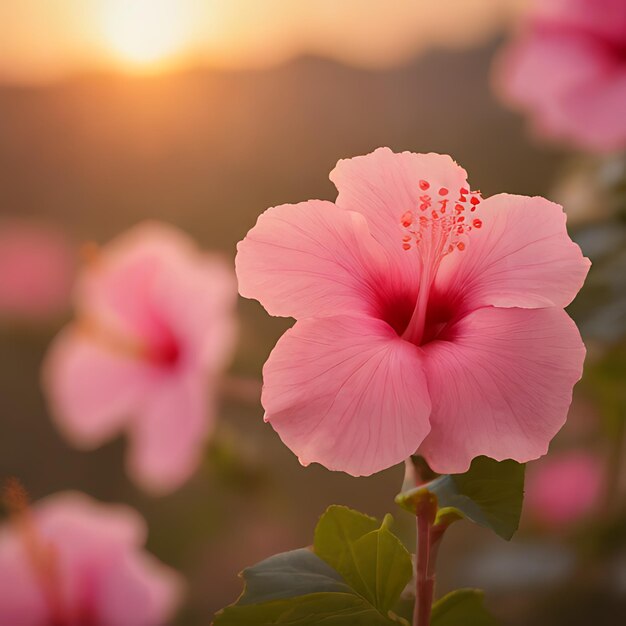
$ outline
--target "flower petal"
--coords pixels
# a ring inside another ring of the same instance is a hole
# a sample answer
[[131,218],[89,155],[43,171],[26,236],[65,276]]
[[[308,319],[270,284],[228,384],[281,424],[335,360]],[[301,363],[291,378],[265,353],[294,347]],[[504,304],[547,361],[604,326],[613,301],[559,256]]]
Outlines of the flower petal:
[[134,509],[122,504],[103,504],[80,492],[66,491],[56,493],[39,500],[34,508],[38,529],[45,539],[65,546],[65,551],[79,559],[87,550],[94,554],[108,555],[129,550],[143,545],[147,539],[148,529],[145,521]]
[[192,368],[207,368],[213,371],[223,368],[232,355],[236,337],[236,321],[234,313],[237,295],[237,287],[233,270],[221,259],[205,254],[198,254],[194,262],[171,264],[163,269],[154,283],[151,296],[152,305],[165,325],[182,347],[184,366]]
[[[581,37],[576,33],[543,28],[537,28],[525,34],[507,48],[504,52],[497,67],[496,79],[505,99],[510,100],[513,105],[536,108],[538,113],[544,117],[548,113],[555,106],[558,112],[558,100],[560,96],[575,88],[585,88],[586,84],[601,73],[606,62],[591,38]],[[546,120],[547,125],[557,125],[558,117],[550,121]]]
[[532,12],[533,22],[539,27],[551,27],[558,32],[563,31],[577,33],[581,39],[604,40],[618,48],[626,41],[626,7],[623,0],[592,0],[544,0],[535,4]]
[[176,267],[180,273],[188,267],[193,256],[197,251],[192,241],[173,227],[157,222],[144,222],[124,233],[106,245],[102,252],[98,253],[82,274],[76,290],[76,306],[79,318],[95,321],[99,327],[103,327],[123,337],[140,337],[147,342],[162,335],[162,321],[155,313],[153,294],[155,284],[165,271],[173,271]]
[[626,108],[626,64],[622,64],[599,76],[591,83],[587,83],[584,87],[570,92],[564,95],[560,104],[562,109],[567,112],[562,123],[564,136],[577,139],[582,145],[599,152],[611,152],[623,148],[626,143],[626,116],[623,112]]
[[43,374],[44,387],[54,419],[65,436],[76,445],[88,448],[98,445],[115,434],[125,423],[130,414],[134,411],[149,385],[149,375],[142,362],[123,353],[110,351],[96,342],[75,327],[69,327],[56,337],[44,361]]
[[589,260],[582,256],[580,249],[568,236],[565,224],[566,216],[560,206],[542,198],[500,194],[483,201],[480,206],[482,229],[471,232],[467,249],[444,257],[434,287],[451,298],[460,297],[468,309],[489,305],[504,307],[523,307],[530,308],[552,306],[564,307],[570,303],[582,286],[590,265]]
[[0,218],[0,316],[5,317],[37,320],[49,318],[65,311],[68,304],[75,267],[72,248],[63,231],[53,226],[21,219]]
[[430,403],[418,348],[400,339],[386,323],[373,318],[341,317],[301,320],[279,340],[264,368],[264,386],[262,399],[267,418],[283,441],[300,459],[301,463],[317,462],[332,470],[341,470],[355,476],[371,474],[401,462],[415,451],[430,429],[429,423]]
[[240,292],[243,297],[258,299],[271,315],[281,316],[304,317],[365,312],[373,299],[373,286],[383,271],[384,255],[369,233],[365,219],[357,213],[343,212],[331,203],[323,201],[310,201],[294,205],[282,205],[265,211],[243,241],[239,243],[236,264]]
[[[408,274],[416,264],[407,263],[406,253],[402,247],[402,239],[406,234],[406,229],[401,224],[402,215],[409,210],[417,210],[421,203],[420,196],[430,195],[434,206],[439,197],[454,201],[459,195],[460,188],[467,188],[467,173],[447,155],[434,154],[396,153],[387,148],[380,148],[369,154],[349,159],[340,160],[329,176],[338,189],[337,206],[350,211],[356,211],[365,216],[372,235],[384,248],[389,257]],[[448,190],[445,196],[438,196],[441,189]],[[428,189],[420,188],[420,182],[427,183]]]
[[592,512],[599,503],[605,481],[605,465],[598,456],[582,450],[569,450],[555,455],[551,454],[537,464],[533,463],[529,468],[526,475],[524,505],[531,516],[548,526],[562,528],[573,525]]
[[27,626],[36,626],[47,623],[49,611],[35,575],[25,552],[23,542],[11,526],[5,523],[4,527],[0,528],[0,581],[0,624]]
[[547,452],[549,442],[565,422],[574,386],[581,376],[585,349],[575,324],[563,310],[555,308],[537,309],[500,309],[488,307],[471,313],[456,325],[454,337],[449,341],[435,341],[424,346],[424,360],[433,407],[431,419],[432,429],[420,449],[434,470],[441,473],[458,473],[466,471],[474,457],[484,455],[500,460],[508,458],[523,462],[537,458]]
[[127,461],[129,474],[145,489],[157,494],[168,492],[177,488],[193,474],[199,465],[203,448],[213,421],[210,409],[206,380],[202,376],[188,375],[175,380],[164,380],[160,389],[154,391],[149,401],[140,411],[130,425],[131,447]]
[[123,560],[117,563],[108,576],[101,583],[99,612],[103,623],[119,626],[150,626],[161,623],[168,623],[174,610],[180,601],[183,588],[182,578],[174,571],[162,564],[149,554],[141,552],[128,553]]

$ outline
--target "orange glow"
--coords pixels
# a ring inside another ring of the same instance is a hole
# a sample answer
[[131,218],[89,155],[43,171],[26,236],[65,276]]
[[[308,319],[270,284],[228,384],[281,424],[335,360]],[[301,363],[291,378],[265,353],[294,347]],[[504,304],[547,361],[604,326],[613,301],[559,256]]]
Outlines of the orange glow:
[[434,47],[461,48],[486,40],[516,16],[528,0],[438,0],[434,2],[410,0],[318,0],[307,2],[290,0],[55,0],[0,0],[0,80],[34,81],[51,79],[76,72],[113,69],[136,73],[152,73],[205,64],[214,67],[265,67],[302,54],[321,55],[352,64],[376,68],[402,63],[423,51]]
[[105,43],[116,60],[127,69],[142,71],[157,71],[171,65],[174,60],[186,51],[192,26],[192,17],[187,4],[176,0],[108,0],[103,6],[102,24]]

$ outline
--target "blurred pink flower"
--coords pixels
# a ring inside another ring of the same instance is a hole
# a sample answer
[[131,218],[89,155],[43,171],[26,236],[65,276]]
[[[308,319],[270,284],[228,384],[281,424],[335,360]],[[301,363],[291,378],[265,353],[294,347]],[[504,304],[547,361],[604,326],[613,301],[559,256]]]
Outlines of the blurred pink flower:
[[567,235],[562,208],[544,199],[502,194],[484,200],[466,184],[466,172],[445,155],[397,153],[382,148],[369,155],[341,161],[330,175],[340,192],[336,202],[314,201],[268,209],[238,247],[236,262],[241,295],[259,300],[271,315],[297,317],[297,324],[280,339],[265,366],[262,398],[267,420],[304,464],[314,462],[355,475],[367,475],[398,463],[419,449],[436,472],[463,472],[477,455],[526,461],[545,454],[549,442],[565,421],[573,386],[580,375],[585,351],[576,326],[563,310],[579,290],[590,265]]
[[0,317],[39,320],[62,313],[68,305],[71,286],[75,265],[71,248],[63,233],[50,225],[13,218],[0,220]]
[[67,492],[48,497],[3,524],[0,531],[0,623],[7,626],[80,626],[88,624],[103,626],[153,626],[166,623],[179,602],[183,583],[177,573],[162,564],[143,549],[147,531],[144,522],[135,511],[125,506],[100,504],[82,494]]
[[497,78],[505,99],[529,112],[539,133],[553,138],[567,140],[584,149],[601,152],[609,152],[626,148],[626,2],[622,0],[538,0],[520,34],[505,51],[498,68]]
[[539,462],[528,466],[525,489],[525,507],[531,517],[545,525],[558,528],[576,523],[592,512],[599,503],[604,479],[603,467],[599,459],[593,455],[582,451],[575,451],[554,454]]
[[236,289],[234,276],[221,260],[200,252],[185,235],[169,226],[146,222],[122,235],[101,250],[80,276],[76,292],[76,321],[60,333],[52,345],[44,366],[44,384],[56,422],[72,443],[86,448],[97,446],[125,428],[130,436],[129,473],[141,486],[155,492],[165,492],[177,488],[192,475],[200,461],[204,444],[213,424],[216,387],[221,373],[232,353],[235,333],[234,309]]

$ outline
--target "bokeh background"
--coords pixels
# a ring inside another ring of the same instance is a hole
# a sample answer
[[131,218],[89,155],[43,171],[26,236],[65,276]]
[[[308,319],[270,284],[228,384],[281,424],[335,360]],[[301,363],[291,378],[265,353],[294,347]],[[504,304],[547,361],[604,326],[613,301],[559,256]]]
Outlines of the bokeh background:
[[[530,138],[523,119],[498,103],[492,73],[493,58],[526,3],[515,0],[398,0],[234,1],[1,0],[0,5],[0,231],[18,218],[51,229],[68,243],[68,266],[80,264],[79,245],[88,240],[102,243],[145,218],[168,221],[191,234],[204,247],[219,251],[232,262],[236,245],[266,207],[313,198],[334,199],[335,191],[327,176],[338,159],[365,153],[383,144],[397,150],[448,152],[467,169],[472,186],[487,196],[501,192],[541,195],[565,202],[572,234],[595,263],[589,281],[570,312],[580,325],[590,353],[585,379],[577,388],[569,423],[552,448],[590,450],[612,469],[599,512],[569,527],[547,528],[525,513],[522,530],[510,545],[468,524],[458,524],[448,535],[440,560],[438,594],[459,586],[484,586],[492,611],[510,626],[536,625],[617,624],[626,622],[626,531],[621,451],[624,411],[625,248],[626,166],[618,157],[593,159]],[[374,515],[397,512],[399,532],[411,543],[412,522],[392,504],[404,472],[400,466],[370,478],[355,479],[314,466],[304,469],[263,420],[258,395],[261,367],[275,341],[292,322],[269,317],[257,303],[241,300],[239,349],[224,388],[217,433],[199,473],[177,493],[158,499],[144,495],[128,481],[123,470],[124,441],[120,438],[94,452],[77,452],[63,441],[50,422],[39,383],[41,361],[50,340],[70,316],[66,301],[49,314],[32,317],[8,307],[0,314],[0,478],[17,475],[34,499],[60,490],[76,488],[104,501],[131,503],[147,518],[150,528],[149,549],[186,575],[190,590],[177,624],[208,624],[215,611],[235,599],[241,589],[237,571],[276,552],[309,544],[317,518],[330,503],[343,503]]]

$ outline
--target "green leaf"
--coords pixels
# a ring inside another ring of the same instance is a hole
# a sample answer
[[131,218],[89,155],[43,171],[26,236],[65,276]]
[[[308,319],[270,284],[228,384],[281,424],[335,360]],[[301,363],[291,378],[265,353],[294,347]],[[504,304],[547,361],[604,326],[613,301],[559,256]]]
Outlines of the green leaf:
[[327,626],[398,626],[398,623],[382,615],[363,598],[355,594],[333,593],[322,592],[257,605],[231,606],[218,613],[214,621],[214,626],[268,626],[278,624],[290,626],[299,626],[321,624]]
[[338,573],[309,549],[304,548],[275,555],[251,567],[245,569],[241,574],[245,582],[244,591],[236,604],[240,605],[258,604],[274,600],[288,598],[318,592],[328,592],[351,593],[351,590]]
[[433,606],[431,621],[431,626],[498,626],[497,622],[484,606],[484,595],[482,591],[474,589],[462,589],[451,592],[436,602]]
[[416,504],[424,496],[424,492],[429,492],[437,496],[439,507],[453,509],[477,524],[490,528],[503,538],[510,539],[518,528],[523,502],[525,466],[512,460],[498,461],[482,456],[474,459],[468,471],[462,474],[440,476],[430,482],[398,495],[395,501],[402,507],[414,513]]
[[336,571],[309,549],[300,549],[273,556],[243,571],[242,576],[245,582],[244,592],[235,605],[228,607],[216,616],[215,625],[230,626],[250,624],[297,624],[316,623],[318,619],[330,620],[329,624],[369,623],[390,625],[390,621],[385,618],[369,603],[350,588]]
[[342,506],[331,506],[319,521],[315,532],[314,551],[338,572],[350,586],[384,614],[390,609],[412,577],[412,563],[410,555],[404,546],[388,529],[393,519],[388,514],[380,527],[375,519]]
[[315,532],[314,552],[302,549],[273,556],[241,572],[246,587],[239,600],[219,613],[214,622],[218,626],[281,624],[298,625],[322,623],[326,626],[373,625],[389,626],[409,623],[389,612],[412,577],[412,563],[408,551],[389,529],[392,517],[387,515],[381,526],[375,519],[344,507],[331,506],[320,519]]

